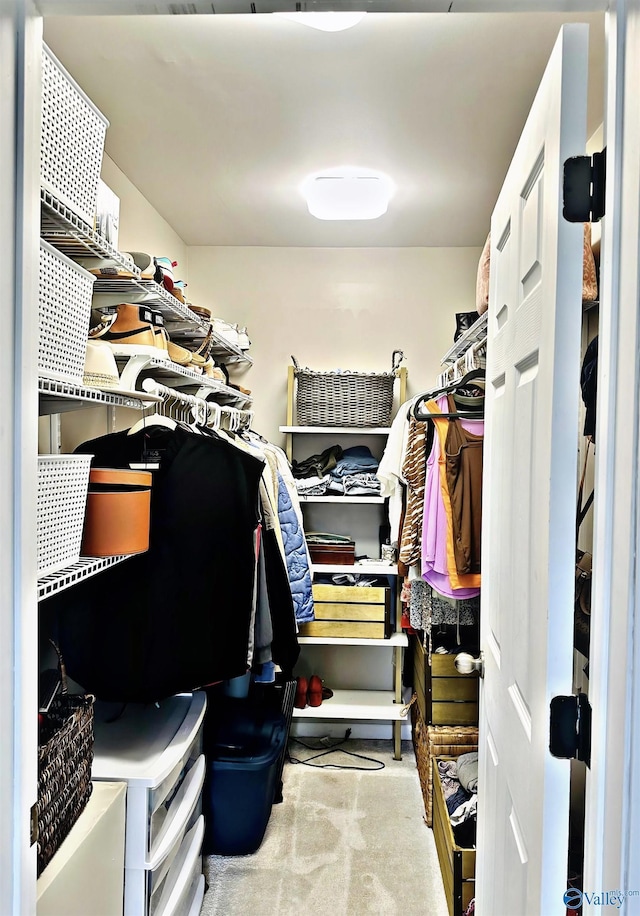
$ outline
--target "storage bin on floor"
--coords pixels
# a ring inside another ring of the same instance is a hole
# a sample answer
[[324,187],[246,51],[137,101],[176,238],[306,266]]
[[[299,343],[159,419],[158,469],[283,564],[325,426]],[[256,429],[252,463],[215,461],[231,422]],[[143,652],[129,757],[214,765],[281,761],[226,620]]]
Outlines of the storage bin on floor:
[[249,854],[258,850],[266,831],[279,779],[279,765],[287,737],[286,720],[280,712],[265,710],[258,711],[247,701],[227,697],[211,710],[205,730],[205,750],[207,757],[207,770],[203,798],[203,807],[206,825],[203,853],[208,854],[232,856]]

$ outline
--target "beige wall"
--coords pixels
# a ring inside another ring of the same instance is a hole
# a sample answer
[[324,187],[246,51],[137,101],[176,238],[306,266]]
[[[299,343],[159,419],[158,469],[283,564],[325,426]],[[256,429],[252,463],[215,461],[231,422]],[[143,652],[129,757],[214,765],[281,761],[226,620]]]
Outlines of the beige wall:
[[287,369],[293,353],[301,364],[316,369],[344,368],[382,371],[390,369],[392,349],[401,348],[405,353],[410,395],[433,385],[440,366],[440,358],[452,343],[456,312],[474,310],[476,273],[480,248],[339,249],[211,247],[190,247],[189,252],[189,294],[192,302],[212,307],[215,315],[249,329],[254,366],[238,379],[254,392],[255,428],[274,442],[282,442],[277,426],[285,423]]

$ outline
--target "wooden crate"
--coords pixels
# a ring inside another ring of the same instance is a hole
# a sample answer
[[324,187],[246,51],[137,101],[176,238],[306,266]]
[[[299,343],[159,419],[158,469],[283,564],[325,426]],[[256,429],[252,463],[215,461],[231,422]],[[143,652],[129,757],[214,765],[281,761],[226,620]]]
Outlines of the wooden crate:
[[478,727],[460,726],[435,726],[426,724],[419,709],[414,705],[412,709],[412,735],[420,783],[424,802],[426,822],[429,827],[433,826],[433,784],[432,761],[435,756],[450,756],[456,758],[461,755],[478,749]]
[[463,916],[471,900],[475,895],[475,865],[476,853],[475,849],[464,849],[456,844],[437,767],[438,760],[453,759],[445,756],[432,758],[432,774],[434,791],[433,818],[434,837],[450,916]]
[[300,635],[307,636],[350,638],[365,638],[384,639],[390,635],[390,587],[339,586],[324,584],[313,584],[313,593],[315,612],[315,621],[300,626]]
[[414,688],[418,697],[417,701],[424,720],[427,724],[442,725],[478,725],[478,674],[460,675],[455,668],[455,656],[451,654],[432,654],[429,667],[427,653],[419,638],[415,638],[413,651],[414,665]]

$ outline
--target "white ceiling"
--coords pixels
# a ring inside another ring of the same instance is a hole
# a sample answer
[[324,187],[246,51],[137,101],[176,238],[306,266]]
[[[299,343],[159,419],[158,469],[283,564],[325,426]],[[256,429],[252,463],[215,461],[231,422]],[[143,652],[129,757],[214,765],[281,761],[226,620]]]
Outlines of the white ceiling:
[[[484,243],[493,204],[562,21],[588,21],[591,27],[589,133],[602,122],[604,67],[603,18],[601,14],[369,14],[357,27],[340,33],[323,33],[271,15],[79,17],[45,19],[45,41],[111,122],[105,147],[110,156],[188,245],[309,246],[472,246]],[[398,188],[385,217],[367,222],[323,222],[309,216],[298,186],[309,172],[346,164],[381,170],[390,175]]]

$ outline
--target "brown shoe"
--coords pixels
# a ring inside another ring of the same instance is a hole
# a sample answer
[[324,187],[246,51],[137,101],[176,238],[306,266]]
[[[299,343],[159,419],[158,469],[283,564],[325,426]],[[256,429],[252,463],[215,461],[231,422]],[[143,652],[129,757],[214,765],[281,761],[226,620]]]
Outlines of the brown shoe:
[[102,315],[100,325],[90,330],[89,335],[90,339],[101,339],[109,343],[115,356],[145,355],[159,359],[168,359],[169,355],[166,348],[161,346],[156,335],[154,324],[154,311],[142,305],[123,303],[116,306],[115,312]]
[[322,694],[322,679],[317,675],[312,675],[309,680],[308,685],[308,705],[311,707],[317,707],[321,705],[323,697]]

